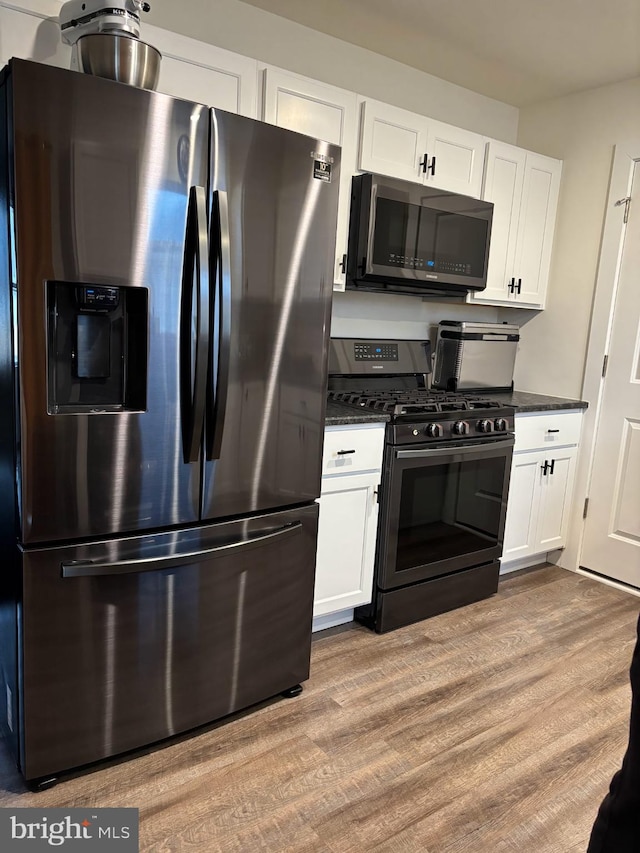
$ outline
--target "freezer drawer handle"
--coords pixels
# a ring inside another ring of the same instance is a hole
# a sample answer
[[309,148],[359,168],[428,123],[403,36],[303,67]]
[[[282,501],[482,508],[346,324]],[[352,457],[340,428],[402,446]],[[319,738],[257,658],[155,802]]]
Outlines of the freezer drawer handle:
[[[231,337],[231,285],[229,217],[227,192],[219,190],[213,193],[212,204],[212,225],[211,244],[212,248],[211,267],[213,280],[217,280],[217,291],[215,297],[214,315],[217,320],[217,335],[214,331],[213,349],[211,355],[212,373],[207,396],[206,457],[207,461],[220,459],[229,383]],[[218,225],[217,234],[212,231],[217,220]]]
[[244,539],[214,547],[210,549],[171,555],[166,557],[155,557],[111,562],[91,561],[69,561],[61,564],[63,578],[70,578],[132,574],[153,571],[159,571],[178,566],[182,566],[225,555],[234,550],[242,551],[263,545],[267,541],[301,532],[302,523],[298,521],[286,525],[280,528],[270,530],[248,539]]

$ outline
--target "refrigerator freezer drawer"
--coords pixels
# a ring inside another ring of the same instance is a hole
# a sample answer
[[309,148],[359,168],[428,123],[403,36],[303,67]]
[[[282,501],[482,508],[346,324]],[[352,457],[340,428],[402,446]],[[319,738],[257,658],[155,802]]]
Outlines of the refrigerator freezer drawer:
[[308,677],[317,526],[317,504],[305,508],[170,533],[83,545],[25,551],[23,555],[23,724],[21,740],[21,766],[26,779],[37,779],[130,750],[214,720],[283,691]]

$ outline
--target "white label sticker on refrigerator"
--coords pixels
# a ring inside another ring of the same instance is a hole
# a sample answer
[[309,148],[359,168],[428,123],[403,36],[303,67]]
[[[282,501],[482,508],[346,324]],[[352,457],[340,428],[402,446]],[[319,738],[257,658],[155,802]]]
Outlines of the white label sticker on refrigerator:
[[9,729],[13,732],[13,715],[12,696],[12,692],[9,686],[6,684],[7,712],[7,724]]
[[332,168],[331,164],[318,160],[314,160],[314,178],[327,182],[331,182],[331,172]]

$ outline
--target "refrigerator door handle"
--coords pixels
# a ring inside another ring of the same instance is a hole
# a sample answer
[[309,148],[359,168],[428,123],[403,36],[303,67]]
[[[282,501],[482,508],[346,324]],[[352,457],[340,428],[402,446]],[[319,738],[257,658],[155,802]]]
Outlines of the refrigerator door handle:
[[[189,197],[182,285],[180,347],[181,408],[184,463],[198,462],[202,439],[207,390],[207,373],[210,331],[209,278],[209,254],[206,199],[205,187],[191,186]],[[194,283],[195,287],[195,350],[193,346],[194,297]]]
[[215,324],[217,328],[217,346],[213,343],[210,360],[211,376],[208,399],[206,453],[206,461],[219,460],[223,436],[229,384],[230,357],[231,303],[230,242],[228,200],[226,191],[218,190],[213,192],[212,203],[212,229],[214,220],[218,222],[218,232],[215,239],[211,239],[212,249],[215,244],[215,254],[212,258],[212,273],[217,285],[214,309]]
[[86,560],[63,562],[61,568],[63,578],[71,578],[122,575],[164,570],[179,566],[183,566],[229,554],[231,550],[244,551],[256,547],[260,547],[269,540],[300,533],[303,523],[297,521],[276,529],[272,529],[247,539],[242,539],[204,550],[171,555],[164,557],[147,557],[117,561]]

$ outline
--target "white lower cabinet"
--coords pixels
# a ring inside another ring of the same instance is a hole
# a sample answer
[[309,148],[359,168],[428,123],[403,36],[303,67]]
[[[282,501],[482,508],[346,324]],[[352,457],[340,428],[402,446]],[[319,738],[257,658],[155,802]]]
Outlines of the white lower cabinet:
[[377,494],[381,475],[384,429],[384,424],[361,424],[357,425],[326,427],[322,484],[321,489],[314,603],[314,630],[352,620],[353,608],[371,602],[378,513]]
[[582,414],[578,412],[555,412],[517,415],[515,420],[516,443],[514,451],[508,500],[502,561],[502,570],[521,567],[520,561],[534,563],[537,556],[541,561],[547,552],[562,548],[565,544],[570,512]]

